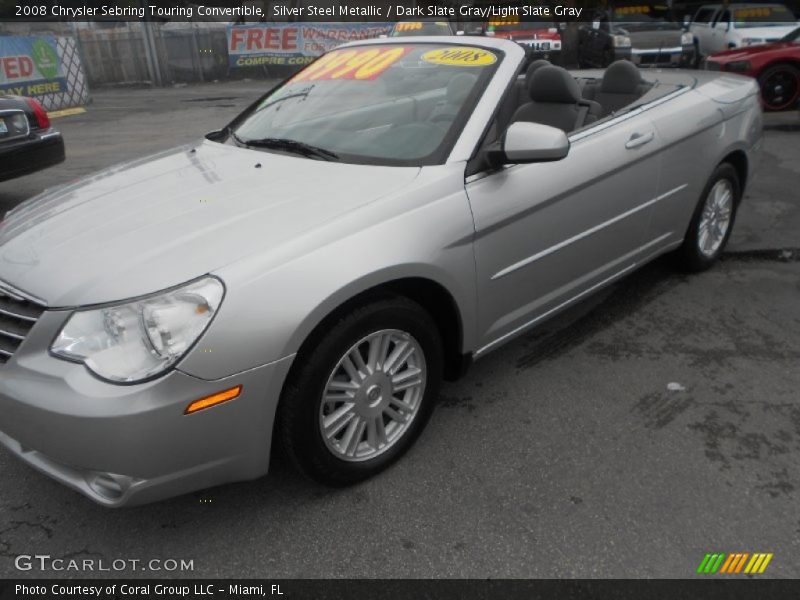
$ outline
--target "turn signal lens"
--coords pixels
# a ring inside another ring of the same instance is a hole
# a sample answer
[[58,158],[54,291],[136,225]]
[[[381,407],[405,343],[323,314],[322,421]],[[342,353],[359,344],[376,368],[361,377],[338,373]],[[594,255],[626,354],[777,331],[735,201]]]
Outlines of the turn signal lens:
[[184,414],[190,414],[225,402],[234,399],[239,396],[242,390],[242,385],[237,386],[194,401],[186,407]]

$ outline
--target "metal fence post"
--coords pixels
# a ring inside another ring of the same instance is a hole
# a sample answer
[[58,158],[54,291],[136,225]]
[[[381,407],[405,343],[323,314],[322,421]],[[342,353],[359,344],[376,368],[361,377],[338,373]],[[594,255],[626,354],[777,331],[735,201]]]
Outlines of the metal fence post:
[[151,80],[155,86],[159,86],[163,85],[157,51],[152,30],[152,23],[149,16],[149,10],[146,0],[139,0],[139,4],[145,12],[144,18],[141,23],[143,35],[144,48],[148,70]]

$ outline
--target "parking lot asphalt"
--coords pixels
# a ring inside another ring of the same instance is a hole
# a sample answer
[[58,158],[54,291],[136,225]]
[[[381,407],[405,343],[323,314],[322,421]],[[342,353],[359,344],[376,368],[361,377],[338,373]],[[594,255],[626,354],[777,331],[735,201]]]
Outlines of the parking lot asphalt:
[[[148,506],[117,510],[105,510],[0,452],[0,577],[82,576],[307,577],[685,577],[693,575],[705,552],[774,552],[765,576],[800,577],[800,512],[800,170],[800,114],[767,115],[765,151],[760,169],[748,189],[728,254],[712,272],[690,276],[674,272],[668,259],[661,259],[548,324],[477,362],[464,380],[446,385],[429,427],[409,454],[388,472],[353,488],[332,491],[304,481],[278,457],[269,476],[253,482],[227,485]],[[47,171],[0,184],[0,213],[44,189],[109,165],[186,142],[225,123],[266,87],[260,81],[157,90],[99,91],[86,114],[55,120],[67,140],[68,162]],[[174,573],[133,570],[103,572],[16,570],[13,559],[24,553],[71,559],[192,559],[194,570]]]

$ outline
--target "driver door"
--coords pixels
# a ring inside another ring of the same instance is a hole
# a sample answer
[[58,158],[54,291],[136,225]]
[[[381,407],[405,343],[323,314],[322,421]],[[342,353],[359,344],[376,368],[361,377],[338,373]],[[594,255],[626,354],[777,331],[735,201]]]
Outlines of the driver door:
[[568,156],[561,161],[514,165],[468,178],[466,189],[474,216],[476,232],[474,247],[476,261],[479,312],[478,325],[479,355],[566,305],[630,270],[656,243],[646,239],[649,221],[657,192],[660,167],[659,142],[655,128],[646,116],[639,114],[573,141]]

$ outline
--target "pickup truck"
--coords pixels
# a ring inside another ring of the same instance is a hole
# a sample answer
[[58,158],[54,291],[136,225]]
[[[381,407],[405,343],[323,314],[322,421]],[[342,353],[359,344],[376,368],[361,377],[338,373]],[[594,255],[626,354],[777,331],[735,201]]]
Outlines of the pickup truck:
[[796,28],[799,22],[790,10],[781,4],[714,4],[701,6],[691,21],[687,22],[688,31],[693,35],[697,56],[706,56],[730,49],[778,41]]

